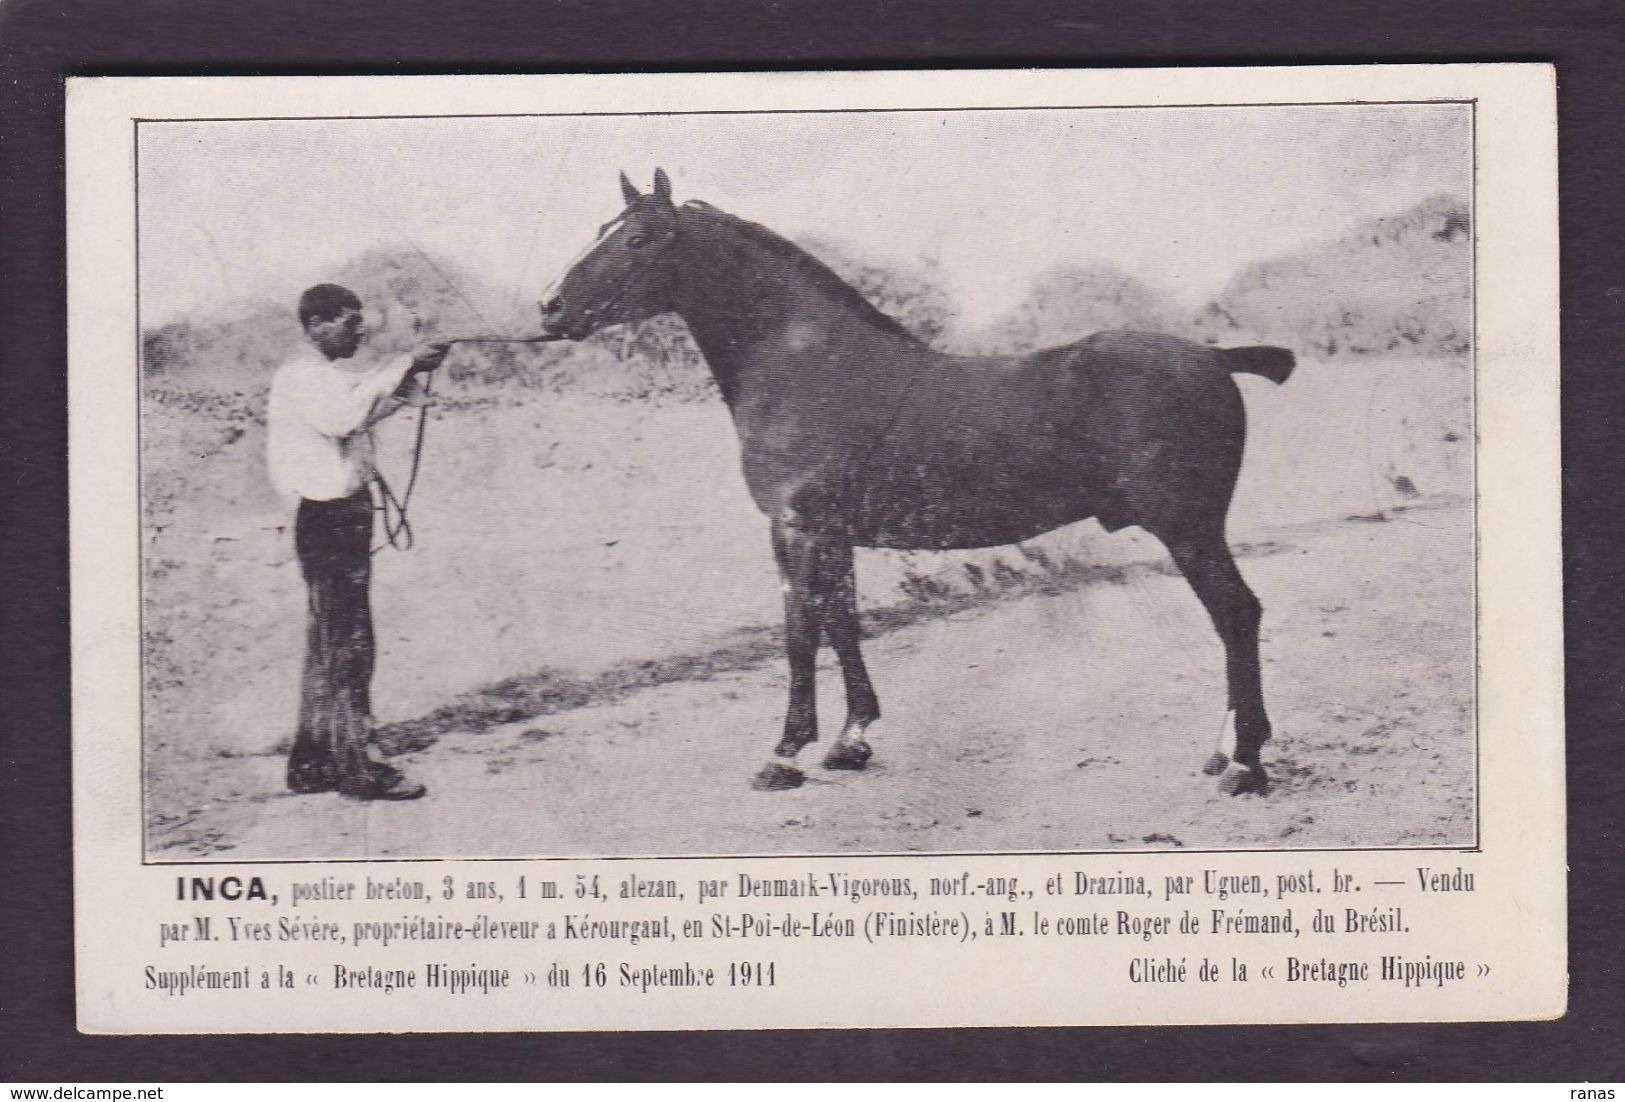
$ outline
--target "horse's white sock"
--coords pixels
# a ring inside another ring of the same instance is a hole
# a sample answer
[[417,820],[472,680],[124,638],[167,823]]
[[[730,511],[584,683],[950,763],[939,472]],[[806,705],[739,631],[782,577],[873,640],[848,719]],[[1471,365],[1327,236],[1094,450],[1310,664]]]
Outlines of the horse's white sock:
[[1220,754],[1234,760],[1236,749],[1237,739],[1234,710],[1227,710],[1221,729],[1216,750]]

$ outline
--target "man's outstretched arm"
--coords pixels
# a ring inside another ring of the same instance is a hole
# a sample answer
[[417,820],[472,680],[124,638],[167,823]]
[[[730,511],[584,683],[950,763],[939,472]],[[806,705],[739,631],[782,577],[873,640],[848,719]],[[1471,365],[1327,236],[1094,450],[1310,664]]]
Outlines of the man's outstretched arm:
[[301,395],[302,412],[308,424],[325,435],[342,438],[363,430],[399,409],[404,403],[398,396],[411,376],[436,369],[445,356],[446,346],[439,344],[424,345],[412,353],[391,358],[373,370],[354,377],[353,381],[334,373],[320,385]]

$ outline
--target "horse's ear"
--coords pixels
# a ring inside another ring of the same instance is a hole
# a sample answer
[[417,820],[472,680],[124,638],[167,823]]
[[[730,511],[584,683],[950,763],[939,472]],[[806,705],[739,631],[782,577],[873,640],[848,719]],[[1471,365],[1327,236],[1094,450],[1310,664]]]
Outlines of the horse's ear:
[[662,201],[669,204],[671,200],[672,190],[670,181],[663,169],[657,167],[654,174],[654,189],[653,194]]
[[626,175],[623,170],[620,174],[620,183],[623,196],[627,204],[630,205],[637,201],[641,196],[639,192]]

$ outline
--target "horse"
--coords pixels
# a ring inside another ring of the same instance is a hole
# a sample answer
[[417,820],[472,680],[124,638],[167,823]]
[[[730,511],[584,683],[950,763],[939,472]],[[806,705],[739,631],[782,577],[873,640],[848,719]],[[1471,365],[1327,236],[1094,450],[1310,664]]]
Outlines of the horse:
[[647,195],[620,174],[624,206],[539,305],[548,338],[579,341],[604,328],[674,312],[686,322],[733,417],[749,493],[768,521],[783,593],[789,692],[782,737],[752,785],[761,789],[792,789],[805,781],[796,756],[818,736],[815,696],[816,655],[823,639],[833,647],[845,682],[846,722],[822,764],[829,769],[863,770],[874,753],[867,734],[882,712],[863,659],[854,574],[854,547],[945,550],[1011,545],[1092,516],[1111,532],[1136,525],[1159,538],[1207,611],[1226,651],[1228,705],[1218,748],[1203,767],[1227,795],[1267,791],[1260,747],[1272,736],[1259,674],[1260,603],[1239,572],[1226,540],[1226,519],[1247,436],[1245,410],[1233,373],[1244,372],[1285,383],[1295,364],[1290,350],[1268,346],[1218,348],[1152,332],[1108,331],[1025,355],[959,356],[931,349],[804,250],[768,229],[695,200],[674,205],[669,177],[659,169]]

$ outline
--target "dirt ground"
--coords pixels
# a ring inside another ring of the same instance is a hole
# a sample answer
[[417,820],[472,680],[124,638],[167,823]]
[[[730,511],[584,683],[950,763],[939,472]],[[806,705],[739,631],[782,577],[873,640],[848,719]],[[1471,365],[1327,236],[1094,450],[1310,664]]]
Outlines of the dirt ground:
[[[1217,736],[1223,708],[1219,641],[1162,547],[1136,528],[1109,535],[1091,520],[1012,548],[950,553],[858,552],[859,591],[872,638],[866,648],[886,715],[867,774],[825,774],[810,748],[806,787],[764,795],[746,786],[776,740],[785,698],[780,597],[763,519],[747,498],[729,417],[720,400],[656,403],[607,394],[447,387],[432,417],[412,515],[418,546],[376,555],[373,592],[380,656],[373,690],[382,747],[430,785],[431,797],[413,806],[364,807],[284,793],[279,775],[297,703],[304,595],[288,527],[291,509],[268,488],[254,396],[150,391],[142,409],[145,849],[152,858],[1035,849],[1175,846],[1371,846],[1458,843],[1472,840],[1471,372],[1466,359],[1304,361],[1286,387],[1243,378],[1251,429],[1229,531],[1265,607],[1265,683],[1278,737],[1266,750],[1278,784],[1268,799],[1222,800],[1197,769]],[[382,464],[400,485],[414,425],[402,416],[382,428]],[[842,715],[837,676],[824,676],[821,715],[832,738]]]
[[[733,645],[683,663],[630,662],[621,676],[510,682],[516,720],[470,704],[385,730],[384,748],[431,792],[418,803],[363,805],[331,795],[291,796],[281,786],[282,757],[273,750],[210,756],[165,781],[182,802],[149,822],[148,846],[155,859],[718,854],[1466,845],[1474,838],[1474,753],[1470,505],[1461,499],[1422,501],[1387,518],[1309,522],[1270,530],[1244,550],[1241,567],[1264,602],[1264,678],[1277,736],[1264,750],[1274,786],[1267,796],[1224,797],[1200,770],[1223,718],[1222,658],[1218,640],[1185,583],[1155,562],[962,601],[911,617],[878,618],[866,649],[886,716],[874,730],[876,755],[866,773],[829,773],[817,767],[821,744],[803,753],[808,783],[795,791],[757,792],[747,784],[776,741],[785,694],[785,663],[769,635],[739,636]],[[838,676],[824,656],[820,704],[826,745],[842,717]]]

